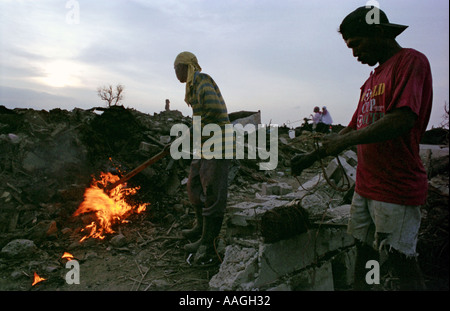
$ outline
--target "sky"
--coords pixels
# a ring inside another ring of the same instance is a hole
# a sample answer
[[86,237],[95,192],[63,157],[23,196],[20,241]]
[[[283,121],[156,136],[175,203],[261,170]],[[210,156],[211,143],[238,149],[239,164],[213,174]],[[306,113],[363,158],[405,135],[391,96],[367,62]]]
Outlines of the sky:
[[[106,85],[125,85],[122,105],[150,115],[164,110],[165,100],[169,98],[171,109],[180,111],[187,116],[192,116],[192,110],[184,101],[185,84],[181,84],[176,78],[173,65],[176,56],[183,51],[190,51],[196,55],[203,72],[211,75],[218,85],[225,100],[229,113],[237,111],[261,111],[262,123],[297,127],[312,113],[314,106],[327,106],[335,124],[347,125],[356,108],[361,86],[374,68],[358,63],[337,31],[342,19],[353,10],[375,1],[339,0],[88,0],[0,0],[0,104],[10,108],[29,108],[40,110],[106,107],[105,103],[97,96],[97,88]],[[413,48],[425,54],[429,59],[433,76],[434,99],[429,127],[439,127],[443,120],[444,106],[449,102],[449,0],[380,0],[376,3],[385,12],[391,22],[410,26],[396,39],[402,47]]]

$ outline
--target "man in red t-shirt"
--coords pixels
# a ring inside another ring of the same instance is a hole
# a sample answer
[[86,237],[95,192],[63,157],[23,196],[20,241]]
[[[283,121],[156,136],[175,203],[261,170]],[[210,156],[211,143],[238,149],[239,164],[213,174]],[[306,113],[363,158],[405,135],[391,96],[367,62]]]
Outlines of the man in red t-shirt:
[[432,103],[432,78],[429,62],[423,54],[413,49],[402,48],[394,38],[408,27],[389,23],[385,13],[376,7],[367,6],[356,9],[345,18],[340,26],[339,32],[359,62],[372,66],[378,65],[361,88],[361,95],[357,107],[349,124],[339,134],[324,141],[323,147],[327,155],[336,155],[352,145],[357,145],[358,164],[354,196],[352,202],[348,232],[355,237],[357,248],[354,289],[369,289],[365,277],[367,272],[366,263],[370,260],[376,259],[383,251],[399,279],[400,289],[415,290],[425,289],[420,269],[417,261],[416,246],[421,217],[420,208],[426,201],[428,182],[426,172],[419,155],[419,143],[428,124]]

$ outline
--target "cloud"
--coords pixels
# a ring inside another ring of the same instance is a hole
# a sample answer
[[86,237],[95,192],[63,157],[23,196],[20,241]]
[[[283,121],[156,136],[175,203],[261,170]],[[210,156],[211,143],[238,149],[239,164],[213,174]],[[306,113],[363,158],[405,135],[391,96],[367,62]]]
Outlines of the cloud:
[[11,109],[16,108],[29,108],[39,110],[50,110],[57,107],[62,109],[71,110],[77,106],[77,101],[74,97],[66,96],[56,95],[45,92],[39,92],[28,89],[15,88],[0,86],[0,98],[1,100],[0,105],[4,105],[6,107]]
[[[356,0],[343,1],[320,0],[313,1],[233,0],[222,1],[200,0],[134,0],[96,1],[80,0],[79,24],[68,24],[65,19],[70,10],[65,7],[66,1],[55,0],[25,1],[0,1],[0,56],[0,86],[33,91],[43,91],[75,105],[99,104],[95,91],[100,84],[125,84],[124,103],[144,112],[161,111],[166,98],[170,98],[172,108],[187,114],[192,114],[184,102],[184,86],[177,81],[173,69],[173,61],[179,52],[189,50],[197,55],[204,71],[212,75],[221,89],[230,110],[262,110],[264,122],[283,123],[288,119],[302,119],[316,105],[321,106],[324,101],[338,123],[346,124],[355,108],[360,86],[373,68],[362,66],[355,61],[337,32],[338,25],[344,16],[363,2]],[[446,1],[432,2],[398,0],[394,2],[379,0],[380,5],[393,22],[404,23],[411,26],[399,39],[402,45],[423,51],[429,58],[433,69],[435,88],[435,100],[440,106],[448,97],[448,5]],[[39,100],[49,99],[49,108],[58,103],[57,99],[41,95]],[[23,92],[10,92],[9,100],[14,96],[20,96]],[[29,96],[22,97],[29,103]]]

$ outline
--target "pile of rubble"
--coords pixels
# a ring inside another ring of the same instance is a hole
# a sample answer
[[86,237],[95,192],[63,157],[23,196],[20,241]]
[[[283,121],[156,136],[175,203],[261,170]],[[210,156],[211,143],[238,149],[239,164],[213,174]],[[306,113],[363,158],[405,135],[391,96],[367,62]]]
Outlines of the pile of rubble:
[[[160,150],[168,136],[172,124],[183,122],[189,124],[190,120],[177,111],[164,112],[152,116],[119,106],[114,106],[108,109],[96,108],[88,110],[76,109],[69,111],[57,109],[46,111],[36,111],[29,109],[8,109],[2,106],[0,110],[0,198],[1,202],[0,217],[0,247],[4,246],[13,234],[23,238],[31,238],[39,235],[44,240],[50,228],[56,228],[55,233],[66,227],[70,227],[71,216],[83,199],[83,194],[94,176],[101,172],[126,172],[134,168]],[[180,184],[180,178],[185,178],[184,163],[180,160],[176,169],[167,169],[170,159],[165,159],[144,171],[129,183],[139,183],[142,195],[134,199],[156,202],[161,198],[161,194],[174,194]],[[159,204],[155,203],[155,212]]]
[[[254,199],[239,203],[230,207],[226,233],[228,238],[233,241],[226,249],[220,271],[210,280],[210,288],[214,290],[346,290],[351,288],[356,251],[353,238],[346,233],[346,228],[349,217],[351,198],[353,193],[356,174],[357,159],[355,151],[347,150],[338,158],[327,162],[326,170],[318,167],[309,170],[315,174],[297,189],[284,183],[264,184]],[[432,145],[422,144],[420,153],[429,175],[429,194],[427,203],[422,209],[423,219],[419,237],[418,250],[421,265],[427,280],[428,288],[434,290],[448,289],[448,188],[448,172],[449,154],[448,140],[446,145]],[[379,290],[396,289],[385,271],[384,281]],[[301,136],[293,140],[311,142],[311,133],[303,132]],[[311,151],[313,146],[304,146]]]
[[[177,111],[164,111],[151,115],[121,106],[112,106],[108,108],[38,111],[30,109],[10,109],[0,106],[0,272],[12,278],[19,278],[21,269],[31,275],[33,264],[52,261],[55,252],[80,247],[81,230],[85,224],[82,218],[72,217],[82,201],[85,190],[102,171],[123,175],[135,168],[160,151],[170,140],[170,129],[175,124],[191,125],[192,119]],[[315,140],[325,135],[298,128],[294,132],[281,126],[278,130],[278,167],[272,171],[258,170],[257,160],[245,159],[233,162],[229,175],[229,203],[218,249],[221,265],[213,275],[208,272],[208,289],[221,290],[319,290],[348,289],[352,281],[352,267],[355,253],[353,240],[345,233],[357,162],[355,150],[348,150],[339,157],[339,162],[332,158],[327,158],[305,170],[298,181],[290,175],[290,160],[295,154],[309,152],[315,149]],[[143,229],[118,230],[119,234],[107,239],[107,244],[120,252],[137,252],[128,259],[137,265],[142,278],[139,285],[144,281],[144,273],[134,258],[141,258],[146,264],[150,250],[160,252],[155,258],[161,259],[169,253],[183,256],[182,243],[179,233],[183,225],[190,225],[195,216],[187,199],[186,188],[190,160],[177,160],[167,157],[150,166],[128,181],[130,187],[140,186],[138,193],[128,199],[134,203],[150,203],[150,208],[142,215],[136,216],[135,223],[145,224]],[[448,141],[446,146],[436,145],[424,145],[421,154],[429,172],[430,182],[430,201],[424,209],[424,219],[419,244],[419,252],[424,254],[422,258],[431,268],[426,271],[429,276],[438,278],[442,271],[448,271],[448,186]],[[234,122],[260,123],[260,112],[240,112],[229,115]],[[83,255],[87,267],[97,251],[91,249]],[[167,289],[168,281],[149,280],[148,285],[164,283]],[[99,244],[86,242],[85,247],[98,248]],[[348,189],[339,192],[332,185]],[[154,243],[159,242],[164,249],[157,249]],[[54,270],[53,265],[46,264],[46,270]],[[184,258],[176,258],[183,262],[190,269]],[[165,224],[164,228],[156,229],[159,224]],[[160,236],[153,236],[154,232],[162,232]],[[171,266],[173,275],[179,273]],[[151,243],[153,248],[146,249]]]
[[[296,189],[294,189],[285,183],[263,184],[262,190],[253,200],[236,204],[230,207],[227,228],[227,236],[234,241],[227,247],[220,270],[210,281],[211,288],[217,290],[330,290],[347,288],[353,283],[351,278],[355,251],[353,239],[346,232],[346,225],[349,215],[349,199],[354,184],[356,160],[355,152],[348,150],[340,159],[350,182],[347,192],[336,191],[329,186],[324,178],[320,169],[312,168],[317,174]],[[337,160],[331,160],[324,171],[336,185],[340,185],[346,181]]]

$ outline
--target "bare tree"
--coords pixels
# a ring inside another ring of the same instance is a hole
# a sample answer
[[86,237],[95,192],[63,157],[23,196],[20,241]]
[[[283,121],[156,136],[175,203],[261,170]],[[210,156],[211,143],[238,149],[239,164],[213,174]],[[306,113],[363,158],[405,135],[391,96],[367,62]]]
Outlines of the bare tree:
[[118,84],[114,91],[112,85],[100,87],[97,88],[97,95],[103,100],[107,102],[109,108],[113,105],[117,105],[119,101],[123,99],[123,94],[124,86],[120,84]]

